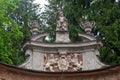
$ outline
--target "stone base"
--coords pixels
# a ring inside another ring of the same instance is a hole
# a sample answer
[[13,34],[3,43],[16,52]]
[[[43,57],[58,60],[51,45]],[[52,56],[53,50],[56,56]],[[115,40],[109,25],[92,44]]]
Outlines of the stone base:
[[57,30],[56,33],[56,41],[54,42],[59,43],[67,43],[71,42],[69,38],[69,31]]

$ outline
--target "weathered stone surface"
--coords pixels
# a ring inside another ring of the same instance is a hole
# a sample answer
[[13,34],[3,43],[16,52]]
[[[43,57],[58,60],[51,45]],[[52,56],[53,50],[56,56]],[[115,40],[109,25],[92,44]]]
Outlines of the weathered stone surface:
[[81,22],[81,25],[84,27],[82,27],[86,33],[86,34],[90,34],[92,30],[93,26],[94,28],[95,22],[85,21],[86,22]]
[[52,54],[53,53],[49,54],[51,53],[46,53],[44,58],[45,58],[44,64],[45,62],[44,67],[45,65],[44,70],[44,71],[57,72],[69,72],[73,71],[71,72],[76,71],[81,71],[82,70],[82,66],[83,62],[82,55],[81,53],[73,53],[59,54],[60,53]]
[[71,42],[69,38],[69,32],[67,31],[56,31],[56,41],[54,42],[59,43],[70,43]]
[[28,24],[31,29],[33,35],[34,34],[38,34],[39,32],[39,30],[41,26],[38,22],[39,21],[33,20],[31,20]]
[[102,69],[92,71],[88,71],[74,72],[63,72],[65,73],[61,72],[49,72],[33,71],[24,69],[18,68],[12,66],[6,65],[0,63],[0,79],[3,80],[120,80],[120,65],[115,66]]
[[100,62],[96,56],[96,55],[100,55],[99,54],[98,50],[90,50],[83,53],[83,69],[81,70],[90,70],[99,69],[105,66],[104,64]]
[[66,30],[64,31],[68,30],[68,24],[67,20],[64,16],[63,12],[61,10],[58,14],[57,24],[56,29],[57,30]]
[[33,65],[33,70],[43,70],[44,66],[43,67],[44,63],[44,54],[39,52],[40,51],[34,50],[33,51],[33,63],[32,67]]

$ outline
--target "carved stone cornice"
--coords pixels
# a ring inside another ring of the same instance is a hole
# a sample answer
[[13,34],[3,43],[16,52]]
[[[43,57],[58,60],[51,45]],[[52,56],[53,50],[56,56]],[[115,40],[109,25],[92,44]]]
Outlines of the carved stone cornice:
[[102,43],[99,41],[94,40],[92,41],[85,42],[79,43],[43,43],[35,41],[31,41],[26,43],[24,46],[25,49],[35,49],[40,51],[41,52],[50,52],[55,53],[59,51],[60,50],[64,51],[65,50],[68,52],[77,52],[75,53],[80,52],[87,51],[91,50],[98,49],[102,46]]

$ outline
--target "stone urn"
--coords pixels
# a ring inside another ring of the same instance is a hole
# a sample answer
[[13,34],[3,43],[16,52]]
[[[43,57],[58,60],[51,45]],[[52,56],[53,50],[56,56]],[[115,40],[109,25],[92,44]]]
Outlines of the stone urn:
[[28,24],[31,29],[32,33],[32,34],[36,34],[39,33],[40,25],[37,20],[31,20]]
[[94,25],[95,25],[95,22],[90,21],[92,22],[88,21],[84,21],[86,22],[81,22],[81,26],[87,34],[90,34]]

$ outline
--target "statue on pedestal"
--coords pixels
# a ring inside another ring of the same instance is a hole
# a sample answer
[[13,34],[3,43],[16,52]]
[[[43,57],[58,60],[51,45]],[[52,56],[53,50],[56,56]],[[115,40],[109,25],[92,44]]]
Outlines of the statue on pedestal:
[[58,17],[56,30],[68,30],[68,25],[67,20],[64,16],[62,11],[61,10],[58,14]]

